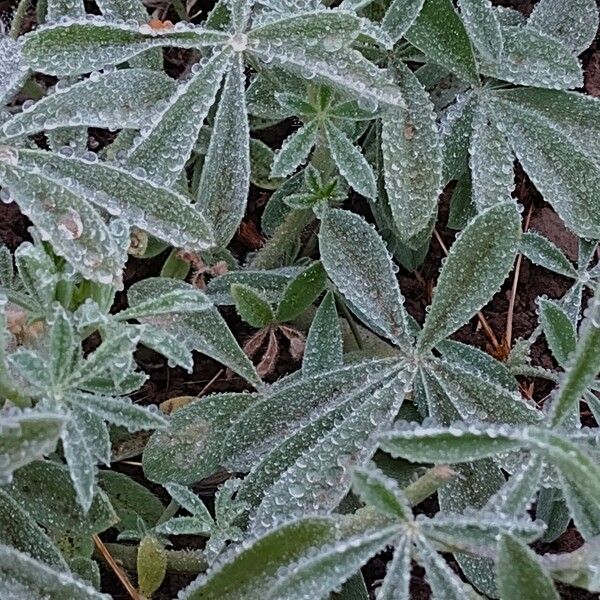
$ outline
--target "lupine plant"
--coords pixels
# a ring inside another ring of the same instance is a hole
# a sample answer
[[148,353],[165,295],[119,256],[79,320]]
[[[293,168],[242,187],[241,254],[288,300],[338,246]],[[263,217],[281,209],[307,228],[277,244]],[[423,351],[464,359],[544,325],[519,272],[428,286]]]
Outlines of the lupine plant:
[[[0,597],[17,600],[101,599],[120,585],[131,598],[307,600],[317,598],[400,600],[425,597],[412,586],[418,564],[432,598],[552,599],[569,586],[600,594],[600,102],[584,93],[581,56],[595,40],[600,18],[595,0],[538,0],[529,16],[487,0],[217,0],[206,5],[130,0],[21,0],[0,43],[0,200],[16,206],[30,226],[18,248],[0,247]],[[456,339],[498,294],[522,258],[570,283],[562,298],[539,296],[536,327],[501,354]],[[573,261],[553,240],[529,227],[516,183],[536,188],[579,245]],[[220,370],[197,396],[178,396],[157,407],[146,356],[192,381],[199,366],[217,362]],[[457,231],[429,294],[424,318],[412,311],[398,275],[420,277],[442,225]],[[582,542],[568,553],[546,551],[568,530]],[[541,399],[524,393],[524,381],[542,381],[551,391]],[[376,582],[369,571],[375,557],[388,563]],[[550,361],[541,366],[532,349],[542,346]],[[447,223],[440,222],[441,205],[449,206]],[[259,242],[243,245],[248,228]],[[220,392],[204,393],[220,377]]]

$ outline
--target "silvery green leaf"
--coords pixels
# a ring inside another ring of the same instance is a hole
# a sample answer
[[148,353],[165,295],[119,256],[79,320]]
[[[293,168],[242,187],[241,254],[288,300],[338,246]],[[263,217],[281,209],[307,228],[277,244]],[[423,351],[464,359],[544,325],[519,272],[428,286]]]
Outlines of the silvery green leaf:
[[[206,574],[202,575],[181,594],[183,600],[210,600],[249,600],[259,597],[268,600],[276,600],[271,592],[278,579],[279,570],[302,562],[316,548],[334,541],[336,532],[334,519],[327,517],[307,517],[271,530],[259,538],[253,539],[219,562]],[[232,577],[236,582],[235,590],[231,588]]]
[[171,187],[177,180],[191,154],[205,118],[214,102],[223,77],[232,62],[232,52],[228,47],[212,56],[203,68],[194,72],[188,80],[178,86],[176,91],[165,104],[157,106],[141,129],[139,135],[135,140],[126,160],[127,166],[131,169],[142,169],[149,178],[160,180]]
[[394,0],[389,6],[382,21],[382,25],[383,29],[391,38],[395,42],[400,40],[416,19],[424,4],[424,0]]
[[474,600],[482,597],[474,591],[472,587],[462,581],[435,549],[424,537],[420,536],[416,539],[417,561],[424,567],[426,580],[429,584],[433,593],[434,597],[446,600]]
[[401,521],[412,521],[413,517],[411,508],[400,487],[394,479],[388,477],[373,464],[369,464],[364,467],[355,468],[353,476],[353,491],[368,505],[373,506],[382,513]]
[[280,68],[274,68],[269,65],[269,69],[264,73],[257,74],[251,82],[246,92],[246,100],[249,114],[268,120],[274,119],[279,120],[285,119],[293,114],[279,102],[277,98],[278,94],[290,93],[302,96],[306,93],[306,83],[303,79]]
[[53,312],[50,333],[49,347],[50,355],[49,365],[53,384],[56,386],[62,382],[70,373],[74,367],[79,356],[79,340],[75,338],[75,332],[73,326],[64,309],[60,305],[56,305]]
[[300,560],[278,577],[269,597],[284,600],[293,600],[301,598],[315,598],[322,597],[326,592],[336,589],[373,556],[385,548],[394,538],[398,534],[399,526],[391,525],[386,527],[372,529],[368,531],[360,531],[353,535],[344,536],[337,542],[320,546],[317,552],[304,559]]
[[[217,309],[213,306],[202,312],[177,312],[166,315],[140,318],[140,322],[162,329],[178,338],[191,350],[196,350],[205,354],[229,367],[254,385],[260,386],[261,382],[252,364],[240,347]],[[129,305],[132,308],[152,297],[158,297],[175,289],[193,289],[190,285],[184,282],[166,278],[148,278],[131,286],[128,293]]]
[[412,388],[412,375],[401,362],[397,362],[395,368],[379,381],[368,385],[362,394],[352,396],[342,405],[332,426],[313,446],[302,454],[279,478],[267,492],[256,513],[256,527],[261,528],[292,516],[299,516],[315,510],[331,511],[340,503],[351,487],[353,468],[364,464],[371,459],[377,450],[379,433],[392,424],[408,391]]
[[178,312],[201,312],[210,309],[213,305],[209,298],[199,289],[189,286],[175,287],[158,296],[151,296],[138,302],[133,306],[121,311],[116,315],[119,320],[134,319],[163,315]]
[[182,517],[177,517],[169,519],[167,522],[159,524],[155,529],[156,533],[170,535],[192,535],[209,536],[211,527],[209,523],[198,517],[191,517],[186,516]]
[[548,572],[542,567],[535,553],[522,542],[509,535],[503,535],[500,539],[498,551],[497,570],[497,578],[499,590],[502,598],[518,600],[559,600],[559,595]]
[[52,384],[46,361],[42,358],[38,352],[25,348],[21,347],[10,354],[7,358],[8,362],[26,382],[38,388],[42,387],[46,387],[50,388]]
[[478,74],[475,60],[468,35],[463,24],[455,10],[451,0],[426,0],[421,12],[414,23],[405,34],[406,39],[420,50],[434,62],[448,69],[462,79],[471,83],[478,84]]
[[387,572],[381,586],[378,591],[377,596],[377,600],[410,600],[410,591],[412,548],[412,542],[407,536],[403,536],[396,541],[394,545],[394,554],[393,559],[388,565]]
[[314,317],[307,336],[302,366],[303,375],[310,376],[336,369],[343,364],[343,343],[341,330],[335,304],[335,299],[332,293],[328,292],[323,299]]
[[198,209],[209,221],[218,247],[226,247],[240,224],[245,211],[250,182],[249,131],[244,97],[245,89],[244,67],[241,53],[237,53],[233,58],[231,68],[226,77],[214,122],[210,143],[203,168],[196,205]]
[[250,138],[250,180],[253,185],[264,189],[275,190],[285,181],[281,178],[272,178],[270,175],[275,155],[274,151],[263,142],[257,139]]
[[40,246],[25,242],[16,249],[14,257],[20,280],[27,294],[43,309],[48,309],[55,298],[56,290],[59,280],[59,276],[57,268],[49,254]]
[[494,6],[494,10],[496,14],[497,19],[501,26],[519,26],[524,25],[527,21],[527,17],[515,8],[500,6]]
[[469,319],[478,310],[488,302],[504,281],[513,265],[521,236],[520,216],[515,205],[511,203],[501,203],[483,211],[460,233],[451,248],[448,258],[441,271],[429,311],[417,345],[421,351],[427,350],[452,333]]
[[97,17],[91,20],[87,18],[75,19],[43,25],[23,37],[21,44],[23,55],[32,69],[57,76],[71,76],[85,73],[124,62],[153,47],[170,46],[189,48],[226,44],[228,36],[224,33],[191,26],[175,29],[154,30],[148,25],[133,24],[122,21],[103,20]]
[[109,596],[100,593],[91,586],[62,571],[57,571],[25,554],[5,545],[0,545],[0,595],[6,600],[21,600],[25,597],[29,600],[70,600],[75,597],[84,600],[108,600]]
[[570,278],[577,278],[577,271],[561,249],[557,247],[554,243],[544,236],[534,231],[524,232],[521,242],[520,250],[531,262],[535,264]]
[[3,105],[11,99],[12,95],[17,92],[26,77],[28,72],[27,65],[23,59],[19,43],[6,34],[0,37],[0,101]]
[[84,2],[81,0],[47,0],[46,16],[48,21],[54,21],[64,16],[74,17],[81,17],[85,15],[85,11]]
[[[600,534],[600,503],[594,494],[598,491],[598,486],[594,486],[594,491],[591,491],[585,482],[575,480],[571,478],[564,472],[560,472],[559,477],[562,493],[569,512],[578,530],[584,539],[592,539]],[[594,474],[589,475],[598,478],[598,473]]]
[[9,489],[12,498],[55,538],[63,536],[75,539],[89,536],[104,531],[117,523],[118,517],[105,493],[100,490],[95,494],[91,507],[86,513],[79,504],[69,474],[68,468],[62,464],[52,461],[36,461],[17,472]]
[[357,215],[340,209],[326,210],[323,217],[319,237],[321,257],[326,270],[332,282],[336,285],[355,313],[378,333],[390,338],[402,347],[409,347],[411,343],[404,302],[395,274],[395,268],[382,240],[372,227]]
[[80,409],[87,411],[99,417],[116,425],[124,427],[131,431],[137,431],[145,429],[153,429],[167,426],[167,420],[156,411],[151,410],[147,407],[135,405],[128,399],[79,392],[69,394],[69,404],[78,405]]
[[460,0],[461,16],[466,29],[473,44],[477,51],[489,59],[496,60],[501,60],[503,52],[503,37],[499,22],[490,0]]
[[165,357],[171,366],[176,365],[186,369],[190,374],[193,371],[194,363],[192,352],[186,345],[174,336],[159,328],[148,325],[144,325],[140,330],[140,338],[139,343],[151,349]]
[[579,93],[566,91],[550,90],[538,88],[514,88],[509,90],[501,90],[494,92],[494,98],[499,98],[506,107],[505,110],[516,111],[524,110],[525,115],[530,115],[541,122],[545,123],[547,127],[554,130],[559,129],[579,151],[594,159],[596,162],[600,161],[600,99]]
[[416,77],[407,67],[399,65],[398,70],[399,85],[403,92],[406,104],[406,109],[389,110],[383,115],[381,140],[385,185],[391,211],[402,241],[406,242],[424,230],[436,213],[438,196],[441,190],[442,166],[442,152],[432,104],[427,93]]
[[286,39],[282,37],[272,43],[278,42],[276,49],[269,43],[260,41],[253,44],[252,52],[265,62],[272,61],[273,65],[283,68],[294,74],[331,86],[345,93],[358,97],[375,112],[380,104],[395,107],[403,106],[402,94],[388,72],[378,67],[368,60],[359,52],[350,48],[327,51],[318,47],[289,45]]
[[553,426],[559,426],[581,399],[585,391],[596,377],[600,368],[600,295],[597,289],[596,296],[591,300],[587,310],[587,315],[580,328],[580,335],[576,350],[571,356],[570,360],[560,384],[558,392],[552,400],[550,412],[550,419]]
[[124,219],[133,225],[155,236],[176,246],[181,245],[192,249],[205,250],[214,244],[211,231],[203,215],[194,208],[187,197],[150,180],[108,163],[100,162],[91,162],[77,158],[68,158],[60,155],[39,150],[20,150],[18,156],[21,165],[65,186],[71,192]]
[[355,191],[364,196],[371,199],[375,199],[377,195],[377,188],[374,171],[363,155],[358,147],[353,144],[352,140],[347,137],[345,133],[338,128],[329,119],[325,123],[325,130],[327,142],[333,159],[338,167],[340,173],[349,184]]
[[33,558],[41,561],[62,571],[67,571],[67,565],[59,550],[40,526],[33,520],[32,516],[13,499],[4,489],[0,489],[0,536],[3,542],[11,545],[17,550],[24,552]]
[[57,182],[40,173],[33,173],[30,168],[18,165],[18,158],[11,149],[13,158],[0,164],[0,177],[2,184],[10,189],[11,197],[15,199],[23,213],[27,215],[37,228],[41,236],[51,241],[55,252],[70,262],[83,275],[88,279],[102,283],[111,283],[119,279],[124,260],[123,254],[100,215],[87,201]]
[[501,30],[504,41],[504,51],[501,59],[492,61],[482,56],[481,67],[482,72],[489,76],[515,84],[554,89],[568,89],[580,87],[583,82],[582,68],[577,58],[573,56],[569,49],[560,42],[551,37],[528,28],[503,26]]
[[439,359],[426,363],[425,367],[441,388],[456,411],[462,419],[469,420],[474,418],[478,421],[515,424],[536,423],[542,419],[541,412],[531,405],[525,402],[519,392],[500,385],[490,377],[483,375],[482,371],[475,365],[460,365],[455,362]]
[[170,483],[165,486],[171,497],[178,502],[179,505],[187,510],[193,515],[209,523],[213,523],[214,522],[211,515],[206,506],[194,493],[184,486],[174,483]]
[[443,174],[442,183],[445,184],[453,179],[457,179],[468,170],[468,150],[473,129],[473,116],[478,104],[477,100],[471,95],[459,97],[456,102],[445,110],[440,120],[440,127],[441,141],[443,148]]
[[360,20],[354,13],[335,10],[315,10],[317,11],[284,15],[280,18],[258,26],[254,27],[248,35],[249,48],[252,49],[257,42],[270,43],[276,46],[279,40],[284,40],[289,44],[299,48],[309,41],[311,45],[319,45],[327,52],[335,51],[350,44],[359,32]]
[[[547,543],[550,543],[562,535],[566,530],[571,520],[571,513],[565,501],[562,489],[554,488],[542,487],[539,491],[535,508],[536,514],[536,518],[543,520],[546,524],[547,528],[542,540]],[[558,478],[557,485],[563,485]],[[548,470],[546,467],[546,474]]]
[[8,247],[1,243],[0,248],[0,286],[7,288],[13,287],[14,283],[14,271],[12,255]]
[[500,202],[510,202],[515,185],[514,166],[514,157],[506,138],[496,125],[495,121],[489,117],[485,107],[480,103],[475,110],[472,125],[473,131],[469,148],[472,189],[472,199],[479,212]]
[[31,411],[19,413],[0,415],[0,480],[4,483],[11,481],[13,472],[41,456],[49,454],[53,452],[64,427],[66,416],[43,411]]
[[468,462],[490,457],[517,449],[522,446],[522,442],[511,433],[506,435],[499,435],[500,431],[490,426],[487,430],[455,424],[448,427],[425,426],[415,427],[411,424],[404,425],[381,435],[381,448],[395,457],[402,457],[412,462],[451,463]]
[[548,553],[538,558],[554,579],[596,593],[600,592],[600,578],[598,572],[598,561],[600,545],[600,537],[588,541],[576,550],[569,552],[554,554]]
[[552,353],[560,365],[564,366],[568,365],[568,358],[575,352],[577,344],[577,334],[574,326],[569,317],[561,307],[556,303],[550,300],[540,298],[538,301],[540,316],[540,321],[548,344]]
[[576,54],[580,54],[589,47],[595,38],[599,23],[597,4],[592,0],[573,0],[569,2],[568,9],[561,0],[541,0],[535,7],[527,23],[527,27],[555,38],[567,46]]
[[284,140],[282,147],[276,154],[272,165],[271,172],[271,177],[284,177],[292,173],[299,165],[305,161],[316,142],[319,124],[316,120],[309,122],[293,133]]
[[[506,483],[492,496],[489,499],[484,508],[489,511],[496,511],[512,515],[517,515],[522,514],[528,510],[533,502],[539,485],[542,472],[543,462],[540,456],[532,456],[525,462],[514,472]],[[539,513],[536,518],[540,518]]]
[[144,449],[143,458],[144,473],[150,479],[159,483],[172,482],[183,484],[192,484],[215,473],[224,462],[224,456],[227,450],[225,439],[228,429],[243,412],[257,400],[258,395],[229,393],[212,395],[198,400],[176,411],[170,419],[170,428],[154,432]]
[[111,129],[130,128],[138,128],[157,103],[167,98],[175,91],[176,85],[174,81],[163,73],[144,69],[129,69],[98,74],[70,86],[60,85],[54,94],[46,96],[22,112],[15,115],[1,129],[6,138],[17,137],[64,127],[86,126]]
[[251,287],[246,285],[237,283],[232,285],[230,291],[235,304],[236,310],[241,319],[251,326],[259,329],[267,326],[275,321],[275,316],[272,308],[266,299],[258,292]]

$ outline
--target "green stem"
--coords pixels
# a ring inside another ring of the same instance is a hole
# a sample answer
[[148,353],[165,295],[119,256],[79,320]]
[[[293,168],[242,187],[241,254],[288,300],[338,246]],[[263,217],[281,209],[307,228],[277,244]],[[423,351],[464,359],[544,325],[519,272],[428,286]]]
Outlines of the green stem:
[[30,0],[20,0],[15,12],[13,18],[10,30],[10,35],[13,39],[17,39],[19,36],[22,28],[23,22],[28,10],[30,4]]
[[288,241],[299,236],[305,228],[314,218],[312,211],[308,210],[295,210],[289,213],[281,224],[276,229],[273,235],[266,243],[256,254],[250,262],[249,267],[256,269],[271,269],[281,266],[281,259]]
[[157,526],[167,521],[175,515],[180,507],[180,505],[175,500],[171,500],[169,504],[164,511],[156,523],[156,527]]
[[172,0],[172,5],[177,14],[181,20],[188,22],[190,21],[190,18],[186,11],[184,4],[181,0]]
[[[195,575],[205,571],[208,566],[202,550],[165,550],[167,561],[167,570],[171,572],[185,574],[191,574]],[[110,554],[117,560],[129,571],[135,572],[137,568],[137,546],[132,546],[115,543],[106,543],[105,545]]]
[[411,506],[417,505],[437,491],[438,488],[453,478],[457,474],[449,466],[443,465],[439,465],[426,471],[425,474],[404,489],[404,493]]

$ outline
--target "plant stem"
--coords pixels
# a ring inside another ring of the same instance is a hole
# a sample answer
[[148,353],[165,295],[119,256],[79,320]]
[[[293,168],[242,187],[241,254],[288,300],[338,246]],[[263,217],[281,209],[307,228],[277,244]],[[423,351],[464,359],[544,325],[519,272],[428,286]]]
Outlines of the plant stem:
[[439,487],[453,478],[457,474],[448,465],[439,465],[425,471],[425,474],[404,489],[404,493],[411,506],[415,506],[437,491]]
[[[165,550],[167,558],[167,570],[174,573],[191,574],[197,574],[205,571],[208,565],[201,550]],[[106,548],[114,558],[120,562],[127,571],[135,571],[137,567],[137,547],[116,543],[106,543]]]
[[15,11],[12,22],[10,30],[10,35],[13,39],[17,39],[19,36],[22,28],[23,22],[30,4],[30,0],[20,0]]

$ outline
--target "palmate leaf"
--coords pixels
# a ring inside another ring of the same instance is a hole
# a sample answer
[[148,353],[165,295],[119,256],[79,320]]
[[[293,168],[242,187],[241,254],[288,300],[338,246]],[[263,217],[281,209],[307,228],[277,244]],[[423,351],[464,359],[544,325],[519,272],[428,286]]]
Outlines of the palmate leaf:
[[[183,311],[160,315],[139,317],[140,322],[146,326],[161,329],[174,336],[184,343],[189,349],[204,353],[227,366],[256,386],[260,386],[261,382],[252,364],[240,347],[217,309],[212,304],[202,311]],[[128,296],[129,306],[133,308],[153,297],[158,297],[178,289],[193,290],[189,284],[168,278],[148,278],[130,287]]]
[[41,171],[37,172],[19,162],[19,156],[13,149],[6,149],[2,155],[0,166],[0,179],[5,187],[9,188],[12,196],[18,204],[22,212],[27,215],[37,228],[43,238],[51,240],[55,252],[73,264],[78,271],[88,279],[102,283],[118,283],[125,258],[124,251],[99,214],[87,200],[45,175]]
[[406,39],[420,50],[434,62],[448,69],[464,80],[474,84],[478,84],[478,72],[469,38],[462,22],[454,9],[451,0],[426,0],[422,10],[413,25],[405,34]]
[[82,19],[75,19],[41,26],[31,33],[23,37],[21,45],[23,54],[30,67],[34,70],[57,76],[69,76],[86,73],[111,65],[122,63],[153,47],[170,46],[193,48],[225,44],[229,36],[222,32],[204,29],[194,26],[180,26],[176,29],[153,30],[147,25],[135,25],[121,21],[110,21],[97,17],[89,16]]
[[11,480],[13,472],[41,456],[49,454],[54,451],[67,419],[65,415],[42,411],[32,411],[0,415],[0,480],[7,482]]
[[440,191],[442,172],[442,153],[433,108],[427,93],[413,73],[406,67],[399,65],[398,78],[406,103],[406,109],[388,110],[382,118],[381,144],[386,192],[393,217],[402,241],[407,242],[427,228],[437,210],[437,202]]
[[160,107],[149,116],[148,121],[141,129],[126,159],[126,163],[129,169],[142,169],[149,177],[160,181],[171,187],[180,175],[193,150],[204,120],[214,102],[222,80],[232,61],[232,53],[229,47],[214,54],[202,69],[193,73],[189,79],[178,86],[176,92],[169,99],[166,105]]
[[483,56],[480,65],[481,71],[487,75],[516,84],[555,89],[569,89],[581,87],[583,78],[581,65],[566,46],[553,38],[529,28],[506,26],[500,26],[504,43],[504,51],[500,59],[491,61]]
[[408,325],[408,317],[404,307],[404,301],[395,274],[395,268],[385,247],[383,242],[376,232],[359,216],[340,209],[331,209],[324,214],[319,235],[321,257],[329,278],[338,288],[352,309],[360,318],[377,332],[393,340],[402,347],[408,348],[411,343]]
[[575,54],[579,54],[589,47],[593,41],[598,29],[599,21],[597,6],[593,0],[575,0],[569,3],[568,11],[560,0],[541,0],[535,7],[527,23],[527,27],[555,38],[571,49]]
[[502,599],[529,600],[559,600],[559,596],[550,576],[542,566],[534,553],[523,543],[509,535],[503,535],[500,539],[498,553],[498,583],[500,594]]
[[12,117],[2,128],[2,135],[8,139],[24,135],[66,127],[86,126],[112,129],[127,128],[137,128],[143,124],[149,112],[154,109],[155,105],[171,95],[176,87],[176,82],[161,72],[144,69],[128,69],[98,74],[70,86],[60,85],[54,94],[46,96],[22,112]]
[[33,600],[69,600],[73,598],[79,598],[83,600],[108,600],[109,596],[99,593],[89,585],[64,572],[58,572],[38,561],[8,546],[0,545],[0,595],[7,600],[19,600],[26,598]]
[[229,243],[240,223],[245,212],[250,182],[250,159],[249,132],[246,106],[244,97],[245,91],[245,82],[244,67],[241,53],[237,53],[232,60],[231,68],[225,79],[215,119],[208,151],[204,163],[196,205],[198,209],[209,221],[218,247],[224,247]]
[[488,301],[501,285],[512,267],[517,252],[521,234],[520,216],[514,204],[503,203],[491,207],[478,215],[457,238],[450,251],[447,261],[441,271],[430,308],[418,341],[418,348],[422,351],[428,350],[463,324]]
[[191,249],[204,250],[214,245],[213,235],[205,218],[191,204],[188,198],[170,189],[111,164],[100,162],[91,162],[77,158],[68,158],[60,155],[39,150],[19,150],[17,155],[20,167],[39,174],[39,178],[46,177],[48,182],[57,182],[69,193],[74,194],[123,219],[129,223],[159,238],[176,246],[182,245]]

